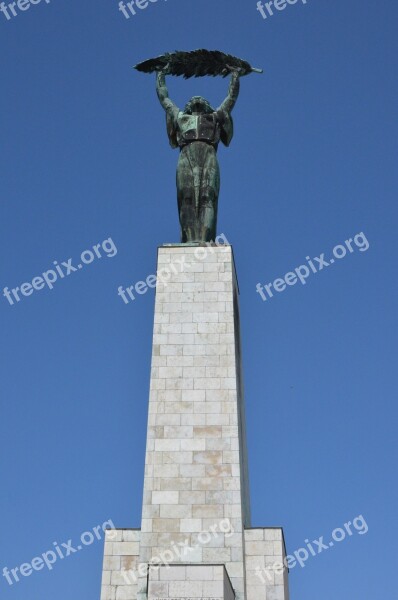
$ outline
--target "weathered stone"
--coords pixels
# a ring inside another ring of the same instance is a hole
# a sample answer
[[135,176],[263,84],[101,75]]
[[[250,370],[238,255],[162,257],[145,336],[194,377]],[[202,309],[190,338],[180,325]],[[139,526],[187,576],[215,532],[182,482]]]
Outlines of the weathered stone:
[[[117,530],[106,534],[101,600],[135,600],[213,598],[220,600],[288,600],[287,573],[275,573],[275,563],[283,563],[285,554],[282,531],[278,529],[250,529],[244,413],[241,379],[238,303],[238,293],[231,246],[206,248],[209,260],[198,261],[195,246],[166,246],[159,249],[159,267],[183,261],[185,272],[171,269],[169,282],[159,282],[156,297],[146,457],[141,531]],[[148,578],[148,563],[173,565],[169,567],[150,568]]]

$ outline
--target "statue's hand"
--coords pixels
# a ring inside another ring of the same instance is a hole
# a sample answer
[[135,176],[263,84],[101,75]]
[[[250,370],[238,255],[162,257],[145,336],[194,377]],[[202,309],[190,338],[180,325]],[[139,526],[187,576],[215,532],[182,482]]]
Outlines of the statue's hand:
[[244,69],[240,67],[236,67],[228,65],[226,65],[229,70],[233,76],[234,75],[239,76],[243,73]]
[[158,69],[158,73],[159,72],[165,75],[169,74],[171,71],[170,67],[170,63],[169,62],[162,67]]

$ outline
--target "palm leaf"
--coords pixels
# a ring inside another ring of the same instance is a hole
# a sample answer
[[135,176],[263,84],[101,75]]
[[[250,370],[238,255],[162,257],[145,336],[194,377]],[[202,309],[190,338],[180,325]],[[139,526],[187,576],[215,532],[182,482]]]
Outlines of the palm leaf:
[[166,73],[177,76],[182,76],[186,79],[193,77],[214,76],[220,76],[225,77],[230,74],[231,69],[238,69],[241,76],[246,75],[252,72],[262,72],[261,70],[253,68],[248,62],[228,54],[218,51],[211,51],[203,49],[188,52],[178,51],[171,53],[166,53],[156,58],[150,59],[136,65],[134,68],[141,72],[150,73],[167,69]]

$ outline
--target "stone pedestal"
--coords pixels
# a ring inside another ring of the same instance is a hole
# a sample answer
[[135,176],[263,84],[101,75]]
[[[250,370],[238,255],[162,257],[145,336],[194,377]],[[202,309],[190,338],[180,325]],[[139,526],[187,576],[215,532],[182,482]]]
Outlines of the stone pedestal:
[[204,566],[198,565],[171,565],[158,568],[150,567],[148,581],[148,600],[191,600],[235,600],[235,596],[230,579],[224,565],[208,565]]
[[[141,531],[135,533],[134,550],[124,538],[125,532],[109,532],[105,548],[103,600],[146,600],[200,598],[235,600],[287,600],[287,583],[273,576],[263,584],[256,566],[265,566],[265,557],[284,558],[281,530],[250,529],[250,513],[243,392],[242,383],[238,291],[232,248],[228,245],[198,245],[172,245],[159,248],[155,309],[144,489]],[[122,538],[113,541],[113,533]],[[116,554],[123,550],[130,554]]]
[[[159,248],[155,312],[147,446],[140,551],[140,561],[144,563],[167,553],[174,554],[170,562],[207,564],[224,562],[239,600],[244,597],[243,530],[249,519],[246,453],[242,396],[238,312],[238,294],[231,246],[171,246]],[[179,547],[185,551],[180,557],[175,555]]]

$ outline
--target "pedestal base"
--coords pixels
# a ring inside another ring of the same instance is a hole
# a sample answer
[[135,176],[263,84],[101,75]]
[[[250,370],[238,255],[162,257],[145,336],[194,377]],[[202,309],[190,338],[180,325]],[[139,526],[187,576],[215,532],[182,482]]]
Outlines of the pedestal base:
[[169,565],[171,566],[150,567],[149,571],[148,600],[191,600],[195,599],[206,600],[235,600],[235,595],[231,583],[224,565],[208,565],[204,566],[194,565]]
[[140,531],[109,531],[106,538],[102,595],[100,600],[186,600],[194,598],[217,600],[288,600],[286,569],[283,564],[285,553],[282,531],[278,529],[250,529],[250,515],[239,317],[239,294],[232,249],[228,244],[177,245],[159,247],[156,293],[142,519]]

